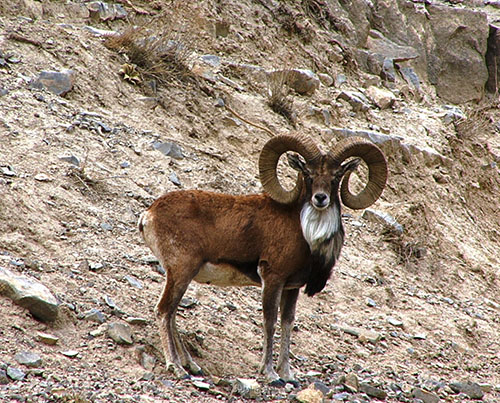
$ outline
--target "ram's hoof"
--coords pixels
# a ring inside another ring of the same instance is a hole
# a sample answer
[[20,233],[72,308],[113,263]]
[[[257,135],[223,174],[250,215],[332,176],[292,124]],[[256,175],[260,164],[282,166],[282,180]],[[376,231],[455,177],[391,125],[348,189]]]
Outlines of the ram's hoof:
[[287,382],[284,380],[280,378],[274,380],[269,383],[270,386],[274,387],[278,387],[280,388],[285,387],[285,386]]

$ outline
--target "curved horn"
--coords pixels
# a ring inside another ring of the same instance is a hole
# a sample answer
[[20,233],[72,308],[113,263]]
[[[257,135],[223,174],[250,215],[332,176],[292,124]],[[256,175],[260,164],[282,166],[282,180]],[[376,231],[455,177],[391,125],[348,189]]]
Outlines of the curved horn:
[[313,160],[321,155],[321,151],[309,137],[302,135],[280,135],[270,139],[264,146],[260,154],[259,161],[259,167],[260,179],[264,189],[270,195],[272,199],[280,203],[286,204],[290,204],[297,200],[302,190],[303,181],[300,174],[299,174],[294,188],[290,191],[285,190],[281,185],[277,176],[277,166],[280,156],[287,151],[293,151],[299,154],[308,162]]
[[348,172],[343,178],[340,191],[342,202],[348,207],[354,209],[363,209],[374,203],[380,196],[386,184],[388,174],[387,169],[387,163],[384,155],[380,148],[368,140],[358,137],[354,137],[345,139],[338,143],[329,154],[340,164],[349,157],[359,157],[365,162],[369,169],[368,182],[364,188],[359,194],[355,195],[350,192],[348,184],[351,172]]

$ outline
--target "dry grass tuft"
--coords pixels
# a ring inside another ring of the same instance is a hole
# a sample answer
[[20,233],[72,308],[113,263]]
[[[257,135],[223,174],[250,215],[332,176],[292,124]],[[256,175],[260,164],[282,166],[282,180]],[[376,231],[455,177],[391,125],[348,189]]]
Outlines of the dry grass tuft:
[[293,108],[293,101],[290,96],[290,89],[287,84],[290,73],[286,70],[282,71],[269,74],[268,81],[268,100],[267,102],[273,111],[283,116],[294,128],[296,125],[296,114]]
[[196,79],[191,70],[193,59],[193,52],[187,43],[192,43],[187,39],[188,33],[176,31],[168,31],[154,34],[146,28],[130,28],[120,34],[110,37],[105,41],[105,46],[112,50],[125,54],[128,59],[129,63],[136,65],[140,74],[144,78],[146,82],[154,81],[154,87],[157,84],[163,85],[175,82],[185,83],[189,82],[194,83]]

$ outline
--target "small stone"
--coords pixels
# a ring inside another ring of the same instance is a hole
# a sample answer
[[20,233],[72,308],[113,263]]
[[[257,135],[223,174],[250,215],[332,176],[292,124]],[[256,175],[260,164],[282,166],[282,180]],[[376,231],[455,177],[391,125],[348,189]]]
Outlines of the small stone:
[[181,186],[181,183],[176,173],[174,172],[173,172],[169,175],[169,179],[174,185],[178,186]]
[[106,222],[104,222],[100,224],[101,229],[105,230],[106,231],[112,231],[113,227],[112,225]]
[[358,338],[361,343],[365,343],[368,342],[374,344],[376,344],[382,337],[380,333],[374,331],[361,329],[359,333]]
[[233,392],[243,397],[243,398],[254,399],[260,396],[261,392],[260,386],[256,380],[252,379],[237,378],[233,385]]
[[306,373],[306,377],[317,377],[321,375],[322,373],[318,371],[311,370]]
[[356,374],[352,373],[350,373],[345,376],[344,387],[349,391],[353,393],[357,393],[359,390],[359,380]]
[[318,76],[321,82],[325,87],[329,87],[333,85],[334,81],[334,80],[329,74],[321,73],[317,75]]
[[99,262],[95,263],[90,263],[88,266],[90,271],[95,271],[95,272],[100,270],[104,268],[104,264]]
[[413,338],[416,340],[426,340],[427,336],[426,334],[422,333],[418,333],[413,336]]
[[367,298],[366,301],[366,305],[370,307],[376,307],[377,305],[377,304],[373,299],[369,298]]
[[202,390],[206,391],[209,390],[211,385],[208,383],[201,381],[193,381],[193,385],[199,389]]
[[220,67],[221,63],[220,57],[216,55],[202,55],[201,58],[202,61],[207,64],[213,67]]
[[146,371],[141,377],[140,379],[144,381],[152,381],[154,378],[154,373],[150,372],[151,371]]
[[104,295],[103,298],[105,303],[112,309],[117,309],[117,306],[113,299],[107,295]]
[[304,389],[297,393],[296,398],[296,400],[302,403],[322,403],[324,398],[324,396],[322,392],[316,388],[314,384],[310,384],[308,388]]
[[387,392],[379,388],[370,385],[370,384],[364,382],[360,384],[359,390],[362,392],[367,394],[368,396],[376,398],[381,400],[385,400],[387,396]]
[[123,278],[133,287],[139,289],[143,289],[143,285],[142,284],[139,280],[132,276],[128,275],[127,275]]
[[30,83],[30,88],[39,89],[45,89],[57,95],[62,96],[66,95],[73,88],[75,77],[74,71],[70,70],[64,70],[60,72],[54,71],[40,71],[39,76]]
[[40,182],[49,182],[53,180],[45,174],[41,173],[34,176],[34,179]]
[[398,234],[403,234],[404,230],[403,226],[397,222],[395,218],[390,215],[391,214],[368,208],[363,211],[362,218],[367,220],[367,221],[379,223],[393,230]]
[[396,318],[392,317],[388,317],[387,320],[387,322],[393,326],[398,327],[403,327],[404,325],[404,323],[400,320]]
[[17,368],[10,366],[8,367],[7,368],[6,373],[8,377],[9,378],[15,381],[23,381],[26,375],[23,371]]
[[75,350],[68,350],[64,351],[61,351],[61,354],[69,358],[76,358],[79,354],[79,352]]
[[130,167],[130,163],[128,161],[124,161],[120,163],[120,167],[123,169],[128,168]]
[[30,352],[25,351],[21,351],[14,356],[14,359],[20,364],[24,365],[28,367],[32,367],[36,368],[40,366],[42,362],[41,358],[38,354]]
[[472,399],[483,399],[484,393],[479,384],[469,381],[464,382],[455,382],[450,384],[450,388],[456,393],[464,393]]
[[154,368],[156,363],[156,359],[155,357],[150,355],[143,351],[140,355],[140,363],[143,368],[151,372]]
[[350,394],[346,392],[341,392],[343,393],[337,393],[332,396],[332,400],[337,401],[347,401],[349,398]]
[[89,335],[95,338],[96,337],[98,337],[106,333],[108,328],[107,324],[101,324],[98,328],[93,330],[89,332]]
[[161,142],[157,141],[153,143],[153,148],[163,153],[164,155],[169,156],[176,159],[180,159],[184,158],[184,155],[181,147],[177,144],[173,142]]
[[130,327],[126,324],[114,322],[109,324],[108,329],[108,336],[112,339],[118,344],[124,344],[129,345],[133,344],[132,333]]
[[382,110],[389,108],[393,105],[396,99],[395,95],[391,91],[374,86],[370,86],[366,91],[367,97],[378,107]]
[[344,90],[339,94],[338,98],[347,101],[351,105],[353,112],[362,111],[366,111],[370,109],[369,100],[361,92]]
[[339,88],[344,84],[347,83],[347,78],[345,74],[338,74],[336,77],[335,81],[335,85],[338,89]]
[[412,391],[411,396],[416,399],[420,399],[423,403],[436,403],[440,402],[440,398],[436,395],[433,393],[423,390],[419,388],[414,388]]
[[6,370],[0,368],[0,385],[5,385],[9,383],[9,378],[8,378]]
[[144,325],[148,323],[148,320],[140,317],[129,317],[125,319],[126,322],[132,325]]
[[106,318],[104,314],[99,310],[95,308],[92,308],[84,314],[84,318],[83,319],[87,321],[91,321],[102,324],[106,321]]
[[59,159],[66,162],[70,163],[78,167],[80,166],[80,159],[73,155],[67,156],[62,155],[64,156],[59,156]]
[[187,308],[187,309],[192,308],[198,304],[199,303],[196,299],[189,297],[183,297],[180,302],[179,305],[180,307]]
[[3,166],[0,168],[1,170],[3,175],[10,177],[14,177],[18,175],[15,172],[12,167],[8,166]]

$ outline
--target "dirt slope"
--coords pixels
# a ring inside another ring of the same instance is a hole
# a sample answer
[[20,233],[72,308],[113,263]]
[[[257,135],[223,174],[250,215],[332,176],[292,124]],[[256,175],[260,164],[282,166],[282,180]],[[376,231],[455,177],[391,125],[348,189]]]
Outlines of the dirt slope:
[[[0,52],[12,56],[0,70],[0,166],[6,168],[0,175],[0,266],[38,278],[64,303],[62,316],[55,324],[43,324],[5,297],[0,297],[0,367],[16,366],[29,373],[25,379],[0,386],[0,398],[9,401],[163,401],[207,401],[230,398],[231,388],[225,381],[257,377],[262,341],[259,289],[218,289],[193,284],[185,296],[197,302],[181,310],[178,324],[199,362],[214,383],[206,393],[189,381],[176,381],[164,368],[153,310],[164,280],[136,231],[137,216],[161,193],[181,187],[240,193],[261,191],[256,168],[258,153],[269,135],[234,118],[217,100],[222,97],[242,115],[279,133],[295,130],[290,122],[267,106],[267,83],[257,72],[225,63],[219,68],[228,81],[171,79],[161,83],[156,94],[146,85],[133,85],[118,74],[127,56],[104,45],[105,37],[93,34],[85,26],[122,31],[136,23],[185,44],[203,72],[211,69],[198,60],[202,54],[218,55],[225,61],[271,69],[290,67],[306,68],[335,77],[346,74],[345,89],[359,89],[369,77],[353,67],[323,39],[326,33],[305,16],[305,30],[291,34],[263,1],[198,2],[194,5],[159,1],[149,3],[123,2],[132,20],[102,22],[87,17],[85,3],[39,2],[7,0],[0,5]],[[376,129],[440,153],[445,159],[430,161],[420,152],[409,153],[392,143],[383,145],[391,169],[388,186],[373,208],[392,214],[404,227],[404,235],[395,235],[378,224],[361,219],[362,212],[345,210],[346,241],[340,261],[326,289],[314,298],[300,297],[293,343],[293,364],[304,387],[317,378],[337,393],[344,390],[335,384],[344,373],[356,373],[360,379],[389,392],[388,401],[412,401],[411,391],[418,386],[448,401],[466,401],[468,397],[451,392],[450,382],[469,381],[484,385],[486,402],[500,400],[500,293],[499,136],[497,126],[500,116],[495,100],[487,99],[480,105],[461,105],[465,119],[449,124],[443,117],[447,110],[426,86],[420,102],[398,90],[394,108],[355,113],[347,102],[336,100],[340,88],[322,85],[312,96],[291,95],[297,130],[308,133],[325,148],[337,137],[328,128]],[[137,316],[148,320],[143,325],[131,325],[134,344],[125,348],[103,335],[89,336],[100,325],[82,318],[92,307],[101,310],[109,324]],[[75,70],[74,87],[65,97],[29,88],[28,83],[42,70]],[[174,141],[183,148],[183,159],[169,158],[151,146],[156,141]],[[42,357],[42,366],[28,370],[13,359],[18,351],[34,351]],[[263,388],[262,400],[291,398],[298,390]],[[383,338],[373,344],[344,331],[348,328],[376,331]],[[58,344],[50,347],[37,341],[37,330],[59,336]],[[217,20],[230,24],[228,37],[214,35]],[[140,364],[144,352],[157,360],[153,368]],[[81,162],[78,168],[60,157],[76,156]],[[137,15],[129,5],[133,4],[151,15]],[[60,353],[69,350],[79,351],[75,359]],[[374,399],[348,392],[347,398]],[[126,279],[127,275],[139,280],[141,288]],[[330,122],[325,122],[321,110],[329,111]],[[174,172],[181,185],[171,181]],[[110,308],[109,297],[119,309]]]

